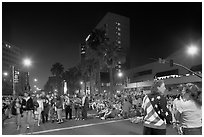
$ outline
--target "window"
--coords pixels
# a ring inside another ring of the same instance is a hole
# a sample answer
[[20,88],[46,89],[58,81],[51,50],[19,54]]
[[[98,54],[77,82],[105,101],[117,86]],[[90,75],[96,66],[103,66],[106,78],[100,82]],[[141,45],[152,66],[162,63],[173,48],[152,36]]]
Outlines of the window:
[[159,72],[154,76],[159,77],[172,75],[178,75],[179,72],[178,69],[175,69],[173,70],[161,72]]
[[136,77],[146,75],[152,74],[152,68],[151,70],[139,71],[141,72],[134,73],[133,77],[135,78]]
[[116,22],[116,25],[120,26],[121,24],[118,22]]
[[121,31],[121,28],[118,27],[118,31]]

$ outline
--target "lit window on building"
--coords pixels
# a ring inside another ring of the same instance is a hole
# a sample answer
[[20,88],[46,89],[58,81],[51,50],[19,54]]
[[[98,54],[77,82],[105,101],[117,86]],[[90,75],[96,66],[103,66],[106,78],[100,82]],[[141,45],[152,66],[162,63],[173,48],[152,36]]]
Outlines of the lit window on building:
[[121,41],[118,41],[118,44],[121,44]]
[[119,36],[121,36],[121,33],[118,33]]
[[121,28],[118,28],[118,31],[121,31]]
[[120,26],[121,24],[118,22],[116,22],[116,25]]

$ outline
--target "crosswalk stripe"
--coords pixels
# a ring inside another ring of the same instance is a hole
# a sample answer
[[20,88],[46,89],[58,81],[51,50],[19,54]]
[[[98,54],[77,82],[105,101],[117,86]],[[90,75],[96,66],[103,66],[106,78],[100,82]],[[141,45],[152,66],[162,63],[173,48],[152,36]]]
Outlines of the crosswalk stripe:
[[[52,132],[60,131],[64,130],[68,130],[73,129],[86,127],[98,125],[107,124],[111,123],[125,121],[130,119],[121,119],[123,120],[119,120],[107,121],[99,123],[88,124],[75,126],[71,127],[62,128],[52,129],[49,130],[39,131],[31,133],[29,134],[38,134]],[[21,135],[27,135],[25,134],[18,134]]]

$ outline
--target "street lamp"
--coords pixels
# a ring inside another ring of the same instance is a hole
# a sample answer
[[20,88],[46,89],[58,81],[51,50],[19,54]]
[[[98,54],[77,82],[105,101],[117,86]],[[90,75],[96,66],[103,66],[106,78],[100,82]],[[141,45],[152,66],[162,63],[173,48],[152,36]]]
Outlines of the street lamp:
[[4,76],[8,76],[8,73],[6,72],[3,73]]
[[120,77],[120,79],[123,75],[123,73],[122,72],[118,72],[118,77]]
[[31,66],[32,62],[29,58],[25,58],[23,61],[24,66],[28,67]]
[[35,82],[39,81],[35,78],[34,81]]
[[187,48],[187,52],[188,54],[193,56],[193,55],[197,54],[198,50],[197,46],[193,45],[191,45]]
[[83,81],[80,81],[81,86],[83,83]]
[[[25,67],[29,67],[33,64],[32,63],[31,59],[27,58],[24,58],[23,60],[23,64]],[[26,89],[30,87],[29,80],[29,71],[27,74],[27,78]]]

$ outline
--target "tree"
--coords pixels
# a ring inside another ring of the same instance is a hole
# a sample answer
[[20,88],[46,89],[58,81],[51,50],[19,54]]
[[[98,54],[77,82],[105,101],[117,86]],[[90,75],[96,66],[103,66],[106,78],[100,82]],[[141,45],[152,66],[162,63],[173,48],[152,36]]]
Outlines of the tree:
[[75,91],[80,89],[80,84],[79,82],[81,77],[81,73],[79,67],[80,66],[77,66],[70,68],[64,72],[62,76],[65,81],[67,82],[69,94],[74,94]]
[[64,68],[62,64],[58,62],[54,64],[53,64],[51,69],[50,70],[52,74],[52,76],[53,74],[56,80],[56,83],[55,84],[57,85],[57,89],[60,95],[61,93],[62,95],[62,91],[63,87],[62,89],[62,84],[63,78],[62,80],[62,75],[64,71]]
[[101,81],[100,74],[101,70],[105,67],[104,59],[105,51],[106,50],[104,44],[106,39],[107,39],[105,35],[105,30],[101,29],[94,29],[91,34],[90,37],[87,42],[86,59],[92,61],[92,78],[95,77],[95,82],[98,88],[99,92],[101,92]]
[[[97,66],[99,77],[99,84],[100,85],[100,70],[104,68],[105,67],[109,68],[110,80],[110,90],[113,91],[113,86],[114,82],[113,75],[113,70],[118,62],[119,61],[123,58],[125,57],[126,49],[122,49],[120,46],[116,45],[117,44],[113,42],[111,43],[109,39],[109,38],[106,37],[106,33],[105,29],[96,29],[94,30],[93,30],[90,37],[87,42],[88,46],[87,51],[87,58],[90,58],[96,60],[98,67]],[[100,86],[99,87],[100,90]]]
[[52,74],[52,75],[60,77],[63,73],[64,69],[63,65],[61,63],[57,62],[58,63],[53,64],[51,69],[50,70]]
[[114,43],[109,43],[105,44],[106,49],[104,59],[104,61],[109,69],[110,79],[110,90],[113,91],[114,91],[114,78],[113,71],[115,70],[113,70],[118,64],[118,62],[122,62],[124,60],[126,52],[126,49],[122,48],[121,47],[117,45],[113,42]]

